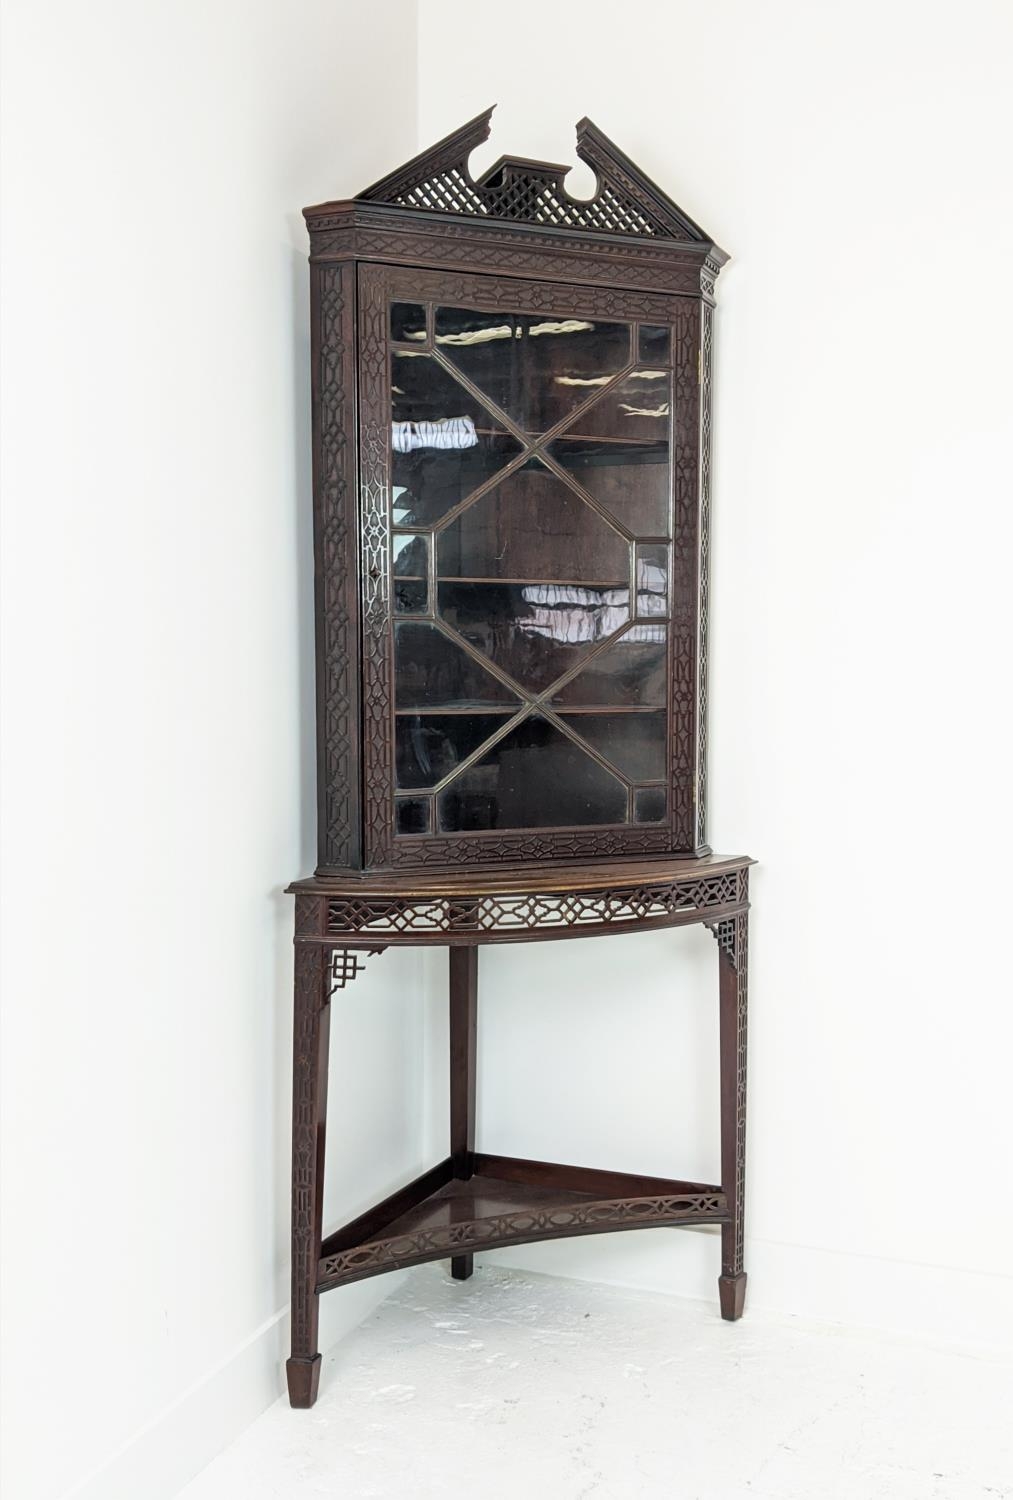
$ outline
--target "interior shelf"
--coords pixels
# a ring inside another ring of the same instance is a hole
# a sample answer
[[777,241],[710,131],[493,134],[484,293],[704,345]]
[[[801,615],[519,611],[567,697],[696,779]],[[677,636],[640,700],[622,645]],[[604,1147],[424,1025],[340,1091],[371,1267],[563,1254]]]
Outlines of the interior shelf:
[[321,1246],[317,1291],[395,1269],[506,1245],[580,1235],[668,1225],[730,1222],[726,1193],[718,1186],[477,1153],[462,1167],[473,1166],[472,1176],[456,1176],[454,1158],[449,1158],[327,1238]]

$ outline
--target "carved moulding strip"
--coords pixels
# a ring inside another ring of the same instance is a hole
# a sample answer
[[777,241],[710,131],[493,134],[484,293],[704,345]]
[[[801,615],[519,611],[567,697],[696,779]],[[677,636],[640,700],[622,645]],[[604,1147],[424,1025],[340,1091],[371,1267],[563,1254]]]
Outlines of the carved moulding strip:
[[734,978],[734,1025],[735,1091],[733,1115],[731,1120],[734,1185],[731,1201],[731,1220],[723,1232],[723,1277],[735,1278],[742,1275],[744,1262],[744,1211],[746,1134],[748,1005],[748,869],[741,869],[737,874],[742,909],[713,923],[708,923],[718,943],[722,962]]
[[390,522],[388,513],[390,400],[387,361],[387,289],[383,272],[369,268],[359,277],[361,457],[360,464],[360,508],[361,512],[363,725],[365,752],[364,810],[366,864],[390,864],[392,829],[393,748],[391,607],[390,598]]
[[326,866],[348,866],[358,863],[360,838],[357,797],[353,794],[359,778],[358,725],[358,628],[355,495],[354,377],[352,371],[354,272],[350,266],[331,265],[313,268],[313,380],[316,390],[314,445],[314,528],[318,559],[317,591],[319,764],[318,769],[319,864]]
[[496,277],[473,276],[452,271],[424,270],[392,267],[387,269],[388,291],[392,297],[443,300],[452,305],[476,306],[494,310],[519,308],[533,312],[559,313],[561,309],[574,316],[619,318],[658,322],[673,321],[686,299],[656,291],[651,292],[612,287],[582,287],[546,281],[534,285],[527,281]]
[[693,851],[705,842],[698,838],[696,745],[700,710],[697,676],[697,554],[700,523],[697,456],[699,399],[698,366],[700,342],[700,304],[689,299],[676,299],[673,338],[675,393],[673,448],[672,706],[671,827],[674,848]]
[[465,842],[466,836],[402,839],[394,843],[391,863],[396,866],[448,866],[466,864],[521,862],[529,860],[593,858],[669,852],[672,837],[662,824],[653,828],[623,827],[616,829],[593,829],[546,834],[524,833],[473,837]]
[[699,481],[698,595],[699,601],[699,618],[696,681],[697,743],[696,750],[696,844],[699,849],[706,845],[708,665],[709,567],[711,488],[711,413],[713,346],[713,313],[710,306],[704,305],[701,310],[700,366],[701,380],[699,399],[700,426],[699,439],[700,470]]
[[655,249],[648,240],[635,244],[585,242],[578,248],[571,239],[513,225],[497,227],[467,224],[411,222],[379,214],[369,215],[356,206],[342,215],[311,221],[311,260],[316,263],[349,258],[413,263],[423,266],[451,266],[464,271],[500,271],[537,279],[558,279],[574,282],[656,290],[661,287],[671,293],[705,296],[714,281],[708,278],[705,261],[700,254],[681,253],[674,247]]
[[736,997],[736,1043],[737,1065],[736,1081],[735,1168],[735,1197],[736,1209],[732,1233],[733,1239],[732,1260],[724,1268],[725,1274],[738,1275],[742,1273],[744,1264],[744,1217],[746,1130],[748,996],[748,916],[744,913],[736,916],[735,965],[737,978]]
[[521,1210],[502,1215],[431,1228],[389,1239],[381,1239],[325,1257],[319,1263],[317,1292],[393,1268],[441,1258],[471,1248],[484,1248],[621,1229],[690,1222],[720,1222],[727,1217],[727,1203],[723,1193],[696,1193],[594,1201],[573,1206]]

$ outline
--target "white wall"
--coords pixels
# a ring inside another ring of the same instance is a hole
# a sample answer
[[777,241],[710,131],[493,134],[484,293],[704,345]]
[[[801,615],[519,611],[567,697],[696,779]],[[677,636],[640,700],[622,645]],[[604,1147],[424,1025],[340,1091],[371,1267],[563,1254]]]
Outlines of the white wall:
[[[473,159],[476,172],[504,152],[572,162],[574,123],[586,112],[733,254],[719,285],[713,569],[711,836],[716,850],[756,855],[748,1212],[752,1304],[985,1342],[1000,1338],[1011,1305],[1008,1072],[1013,1039],[1005,932],[1010,891],[1009,684],[1011,213],[1008,190],[1010,7],[1002,0],[973,0],[960,7],[905,0],[672,3],[479,6],[453,0],[423,0],[420,12],[420,140],[431,141],[497,99],[492,139]],[[688,1176],[717,1172],[713,953],[704,934],[668,934],[503,949],[482,955],[480,1145],[492,1149]],[[707,1233],[650,1232],[511,1251],[502,1261],[714,1297],[718,1247]],[[592,190],[585,168],[570,183]]]
[[[301,205],[354,192],[415,151],[414,8],[305,0],[179,0],[173,4],[13,0],[5,6],[5,826],[5,1315],[6,1485],[9,1500],[156,1500],[171,1493],[277,1392],[287,1293],[287,1174],[291,903],[281,887],[314,867],[307,275]],[[419,1170],[419,957],[405,953],[376,960],[334,1014],[330,1218],[346,1217]],[[325,1305],[330,1336],[391,1289],[377,1280]]]

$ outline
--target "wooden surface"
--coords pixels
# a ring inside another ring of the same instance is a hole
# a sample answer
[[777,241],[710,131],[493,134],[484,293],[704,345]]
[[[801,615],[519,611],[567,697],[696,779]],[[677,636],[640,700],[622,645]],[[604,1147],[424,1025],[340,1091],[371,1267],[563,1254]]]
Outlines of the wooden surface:
[[401,1203],[388,1199],[389,1207],[400,1209],[381,1226],[373,1219],[370,1238],[362,1237],[362,1219],[331,1236],[322,1248],[316,1292],[408,1265],[445,1258],[470,1265],[473,1250],[616,1230],[695,1222],[725,1224],[729,1212],[725,1193],[717,1186],[590,1169],[568,1165],[478,1154],[472,1177],[447,1179],[431,1187],[452,1168],[449,1158],[406,1189]]
[[402,897],[447,896],[575,891],[598,888],[605,884],[617,887],[634,886],[647,882],[671,882],[744,869],[755,862],[750,856],[725,857],[712,855],[696,858],[661,855],[614,860],[574,861],[470,868],[466,870],[347,871],[337,875],[317,876],[293,882],[287,889],[290,894],[325,896],[346,894]]

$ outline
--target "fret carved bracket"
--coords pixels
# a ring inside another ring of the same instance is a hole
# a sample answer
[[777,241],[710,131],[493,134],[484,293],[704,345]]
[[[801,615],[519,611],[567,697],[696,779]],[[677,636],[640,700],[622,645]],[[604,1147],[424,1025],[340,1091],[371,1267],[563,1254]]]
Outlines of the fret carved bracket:
[[382,946],[363,951],[344,948],[335,949],[331,955],[329,973],[330,984],[329,997],[342,990],[365,970],[365,961],[367,957],[380,956],[385,950]]
[[[722,956],[729,962],[736,973],[744,973],[747,952],[748,930],[747,909],[714,922],[704,922],[715,938]],[[748,869],[742,869],[738,874],[740,900],[748,906]]]

